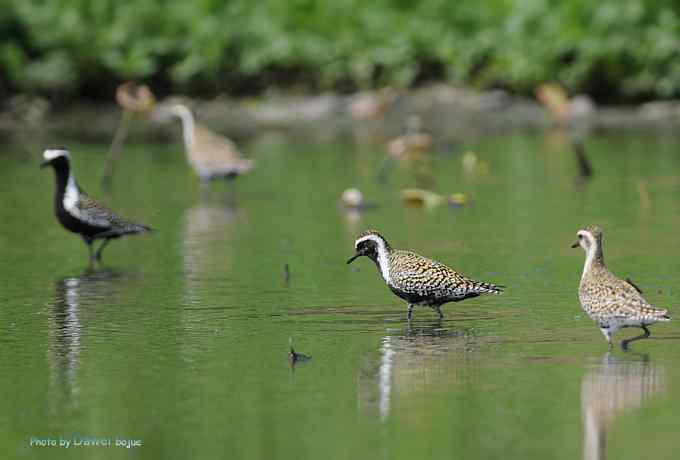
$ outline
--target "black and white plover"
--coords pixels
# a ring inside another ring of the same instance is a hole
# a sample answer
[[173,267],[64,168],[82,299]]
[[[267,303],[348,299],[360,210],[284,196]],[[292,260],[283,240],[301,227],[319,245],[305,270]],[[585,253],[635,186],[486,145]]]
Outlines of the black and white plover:
[[203,182],[215,179],[232,179],[248,172],[255,166],[255,160],[244,158],[236,145],[229,139],[212,131],[206,127],[196,122],[193,114],[189,108],[183,104],[172,102],[164,102],[155,109],[153,116],[157,121],[164,121],[174,116],[181,120],[186,154],[188,161]]
[[641,328],[644,332],[642,335],[621,341],[621,345],[625,350],[630,342],[649,337],[650,333],[648,326],[660,321],[667,321],[671,319],[667,310],[655,308],[643,298],[639,289],[633,283],[620,279],[608,270],[604,262],[603,253],[603,233],[601,228],[597,226],[589,226],[576,232],[578,239],[571,248],[582,247],[586,253],[586,259],[579,287],[579,300],[584,311],[597,323],[608,342],[609,348],[612,348],[612,339],[615,332],[622,328],[633,327]]
[[[57,218],[64,228],[72,232],[80,235],[88,247],[90,255],[90,262],[101,259],[101,255],[104,248],[111,240],[124,235],[142,233],[150,231],[149,227],[131,222],[118,216],[114,212],[88,196],[78,185],[71,169],[69,152],[63,148],[47,149],[43,154],[44,160],[40,167],[52,166],[55,172],[56,179],[55,212]],[[93,242],[99,239],[104,240],[93,255]]]
[[362,256],[366,256],[375,262],[382,277],[393,293],[408,302],[408,319],[411,320],[414,305],[427,306],[436,311],[442,319],[441,305],[450,302],[455,302],[485,294],[500,294],[503,287],[494,284],[473,280],[464,276],[447,266],[409,251],[393,249],[382,235],[374,230],[369,230],[360,234],[355,241],[356,254],[348,260],[348,264]]

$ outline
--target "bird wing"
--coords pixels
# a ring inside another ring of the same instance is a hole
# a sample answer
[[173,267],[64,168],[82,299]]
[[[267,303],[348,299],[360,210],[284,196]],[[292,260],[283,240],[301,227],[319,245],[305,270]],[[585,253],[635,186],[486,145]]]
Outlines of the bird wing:
[[244,158],[236,145],[230,140],[225,137],[215,133],[206,127],[197,124],[195,127],[193,145],[189,153],[190,161],[200,174],[215,175],[241,174],[251,169],[254,165],[254,160]]
[[232,141],[225,137],[215,133],[202,125],[196,124],[194,134],[194,143],[193,147],[199,156],[201,161],[209,164],[218,165],[227,162],[232,162],[237,161],[243,158],[237,146]]
[[628,319],[641,319],[648,318],[655,319],[667,314],[667,310],[655,308],[642,296],[637,286],[627,281],[622,280],[610,273],[609,282],[602,288],[605,294],[605,300],[602,306],[602,311],[612,317]]
[[500,292],[499,288],[491,284],[473,280],[462,275],[451,268],[441,263],[410,252],[402,251],[400,257],[405,266],[396,268],[390,275],[394,284],[404,291],[415,295],[433,298],[439,300],[452,299],[461,299],[467,297],[476,296],[483,293]]
[[100,227],[107,229],[112,227],[111,216],[115,215],[112,211],[100,203],[91,198],[81,191],[79,197],[76,207],[78,211],[78,217],[90,225]]
[[103,231],[109,230],[115,234],[134,233],[150,230],[149,228],[132,222],[119,216],[109,208],[97,201],[93,199],[81,191],[77,207],[79,211],[80,218],[90,225],[102,227]]

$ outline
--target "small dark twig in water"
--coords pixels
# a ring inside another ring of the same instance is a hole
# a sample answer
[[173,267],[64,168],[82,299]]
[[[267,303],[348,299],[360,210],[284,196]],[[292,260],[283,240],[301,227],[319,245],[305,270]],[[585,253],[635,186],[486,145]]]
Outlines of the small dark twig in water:
[[311,360],[311,356],[310,356],[295,352],[293,345],[292,336],[289,340],[290,351],[288,355],[288,360],[291,365],[295,365],[298,362]]
[[284,282],[287,287],[288,286],[290,281],[290,271],[289,264],[286,263],[284,266],[284,274],[283,272]]
[[625,281],[634,288],[635,288],[638,293],[642,294],[642,292],[640,288],[629,278],[626,278]]
[[593,175],[593,169],[591,164],[587,156],[586,150],[582,140],[580,139],[574,139],[572,142],[572,147],[577,159],[578,164],[579,168],[579,177],[581,180],[590,179]]

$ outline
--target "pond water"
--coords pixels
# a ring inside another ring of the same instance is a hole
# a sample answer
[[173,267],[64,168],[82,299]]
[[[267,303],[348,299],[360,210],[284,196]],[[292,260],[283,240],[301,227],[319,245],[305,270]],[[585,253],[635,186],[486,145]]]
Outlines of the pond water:
[[[395,167],[384,181],[375,180],[383,159],[382,147],[347,143],[311,144],[274,135],[243,145],[258,167],[230,187],[221,182],[203,189],[185,162],[180,145],[127,145],[118,162],[111,193],[98,186],[108,146],[68,143],[80,186],[121,213],[158,229],[153,235],[116,240],[105,250],[103,267],[88,271],[86,245],[57,225],[52,213],[53,172],[38,169],[40,150],[31,156],[12,146],[4,146],[0,171],[0,395],[0,444],[3,458],[189,458],[286,459],[413,458],[596,459],[676,458],[680,443],[680,319],[653,327],[651,339],[608,353],[603,335],[581,311],[576,294],[585,255],[569,247],[581,225],[598,222],[605,229],[607,263],[616,274],[632,277],[652,303],[679,312],[680,238],[680,160],[676,139],[626,135],[592,136],[586,143],[596,175],[588,182],[578,182],[576,159],[562,138],[540,133],[485,139],[439,150],[429,165]],[[411,326],[406,323],[406,305],[388,290],[368,258],[346,265],[356,234],[368,228],[379,228],[396,248],[408,248],[449,264],[470,276],[506,285],[506,293],[445,305],[442,322],[428,309],[416,308]],[[402,206],[398,190],[426,181],[440,193],[467,192],[472,204],[465,208],[414,209]],[[360,215],[343,213],[336,200],[348,186],[357,186],[379,206]],[[110,439],[112,446],[37,447],[30,438],[72,441],[89,437]],[[460,151],[470,149],[489,166],[470,173],[462,168]],[[289,339],[313,360],[290,367],[287,358]],[[115,448],[116,438],[141,441],[141,447]],[[617,339],[638,334],[636,329],[617,334]]]

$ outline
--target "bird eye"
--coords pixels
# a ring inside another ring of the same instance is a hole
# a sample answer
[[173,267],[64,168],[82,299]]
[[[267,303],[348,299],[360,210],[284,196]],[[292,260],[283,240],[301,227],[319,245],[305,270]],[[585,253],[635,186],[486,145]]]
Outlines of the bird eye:
[[580,241],[583,237],[583,235],[581,234],[580,235],[579,233],[578,238]]

